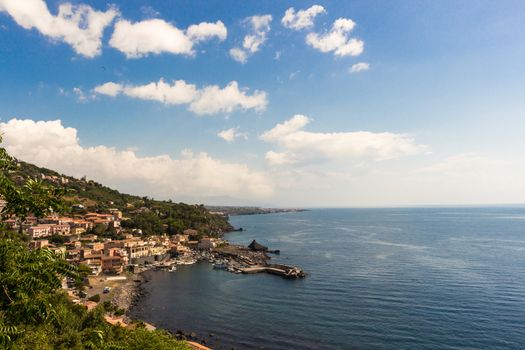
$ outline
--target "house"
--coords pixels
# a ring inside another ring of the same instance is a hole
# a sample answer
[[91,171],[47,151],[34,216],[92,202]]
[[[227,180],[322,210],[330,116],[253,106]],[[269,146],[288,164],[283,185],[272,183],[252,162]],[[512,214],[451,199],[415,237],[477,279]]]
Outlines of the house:
[[188,241],[189,240],[189,236],[180,234],[176,234],[172,236],[171,237],[171,241],[175,243],[183,243]]
[[8,219],[3,221],[8,229],[15,229],[19,228],[19,223],[18,219]]
[[56,235],[63,235],[63,236],[71,234],[70,233],[70,225],[68,224],[56,224],[54,225],[50,225],[51,230],[51,234]]
[[74,227],[70,228],[71,235],[72,234],[79,235],[86,232],[86,229],[81,227]]
[[81,237],[80,236],[80,241],[85,242],[93,242],[97,240],[98,238],[98,236],[93,234],[88,234],[90,235],[85,235]]
[[46,217],[40,220],[40,223],[45,224],[59,225],[63,225],[67,224],[68,226],[72,221],[73,223],[73,219],[66,217],[60,217],[55,214]]
[[132,259],[150,256],[150,250],[148,246],[132,246],[127,248],[128,256]]
[[123,264],[123,259],[122,257],[118,255],[113,255],[115,256],[103,256],[101,259],[102,264],[101,268],[104,273],[115,274],[113,273],[119,274],[123,272],[124,262]]
[[40,225],[35,226],[31,226],[28,231],[29,235],[34,239],[34,238],[45,237],[50,236],[52,233],[51,229],[51,225],[40,224]]
[[186,241],[186,246],[192,249],[197,249],[198,247],[199,241],[188,241],[187,243]]
[[81,248],[81,242],[79,241],[73,241],[75,242],[71,242],[65,243],[67,250],[76,250]]
[[49,246],[49,249],[57,254],[65,254],[66,250],[67,249],[63,246],[57,247],[53,247]]
[[119,209],[113,208],[109,209],[108,208],[108,212],[114,216],[116,220],[118,220],[122,219],[122,213]]
[[38,224],[38,220],[37,217],[33,216],[28,216],[25,218],[24,225],[33,226],[34,226]]
[[104,248],[105,244],[101,242],[93,242],[85,244],[86,247],[94,251],[100,251],[104,250]]
[[183,245],[179,244],[175,244],[171,246],[170,253],[175,256],[178,256],[185,255],[191,252],[191,250],[187,247]]
[[216,239],[208,237],[203,237],[198,244],[198,249],[207,250],[215,248],[217,245]]
[[32,249],[39,249],[45,247],[46,247],[49,245],[49,241],[47,240],[38,240],[36,241],[31,241],[29,244],[29,248]]
[[93,227],[93,223],[87,220],[75,219],[70,224],[71,228],[80,229],[84,229],[84,232],[91,229]]

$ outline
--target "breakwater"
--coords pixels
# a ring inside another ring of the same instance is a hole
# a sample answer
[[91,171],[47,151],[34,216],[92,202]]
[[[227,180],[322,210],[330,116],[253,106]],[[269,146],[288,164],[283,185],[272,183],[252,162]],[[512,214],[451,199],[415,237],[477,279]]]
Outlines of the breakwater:
[[302,278],[306,277],[306,273],[298,267],[285,265],[275,264],[269,264],[267,265],[260,265],[252,266],[240,269],[241,272],[245,274],[266,273],[277,275],[282,277],[291,279],[296,278]]

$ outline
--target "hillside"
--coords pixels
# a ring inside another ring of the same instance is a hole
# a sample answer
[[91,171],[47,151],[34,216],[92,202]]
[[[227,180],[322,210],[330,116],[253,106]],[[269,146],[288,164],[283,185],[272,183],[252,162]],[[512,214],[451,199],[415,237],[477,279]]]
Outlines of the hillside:
[[87,212],[103,212],[111,208],[121,210],[124,216],[123,227],[140,229],[146,234],[172,234],[179,233],[188,228],[196,229],[203,234],[217,236],[234,228],[229,224],[227,215],[212,213],[202,205],[193,205],[168,201],[155,200],[151,198],[125,194],[107,187],[92,180],[80,179],[58,173],[58,172],[18,160],[16,170],[9,173],[12,180],[20,185],[31,178],[41,180],[43,183],[66,189],[67,193],[64,199],[70,214],[83,214]]

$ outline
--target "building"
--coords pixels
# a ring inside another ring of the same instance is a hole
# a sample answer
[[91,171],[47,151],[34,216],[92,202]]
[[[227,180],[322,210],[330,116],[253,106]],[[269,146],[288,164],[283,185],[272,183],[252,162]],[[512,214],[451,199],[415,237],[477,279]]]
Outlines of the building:
[[93,227],[93,223],[89,221],[85,220],[75,219],[70,224],[71,228],[78,229],[84,229],[84,232],[91,229]]
[[71,232],[70,225],[68,224],[56,224],[54,225],[50,225],[51,230],[51,234],[56,235],[61,235],[65,236],[70,234]]
[[19,223],[18,219],[8,219],[3,221],[8,229],[18,229],[19,227]]
[[35,226],[31,226],[28,231],[29,235],[34,239],[35,238],[46,237],[51,235],[51,225],[40,224],[40,225]]
[[94,251],[103,251],[105,247],[105,244],[101,242],[93,242],[85,244],[85,247],[90,249]]
[[38,249],[46,247],[49,245],[49,241],[47,240],[39,240],[35,241],[31,241],[29,244],[29,248],[32,249]]
[[217,242],[216,239],[208,237],[203,237],[198,244],[198,249],[207,250],[215,248],[217,246]]
[[189,236],[188,235],[176,234],[172,236],[171,237],[171,241],[175,243],[184,243],[188,241],[189,240]]
[[113,209],[108,209],[108,212],[114,216],[116,220],[121,220],[122,218],[122,212],[119,210],[115,208],[111,208]]

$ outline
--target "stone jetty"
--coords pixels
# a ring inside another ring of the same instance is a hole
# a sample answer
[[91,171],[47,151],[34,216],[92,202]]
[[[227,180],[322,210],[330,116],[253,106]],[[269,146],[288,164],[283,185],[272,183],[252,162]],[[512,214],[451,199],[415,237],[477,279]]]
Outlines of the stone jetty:
[[213,263],[215,268],[225,270],[236,273],[252,274],[259,273],[267,273],[277,275],[284,278],[293,279],[306,277],[308,274],[298,267],[281,264],[270,264],[270,256],[266,253],[278,253],[278,251],[272,251],[254,240],[249,246],[236,245],[232,244],[225,244],[210,250],[201,252],[200,260],[207,260],[211,263]]
[[295,278],[302,278],[306,277],[306,273],[298,267],[285,265],[271,264],[266,265],[258,265],[239,269],[242,273],[247,274],[262,273],[262,272],[266,273],[273,274],[286,278],[294,279]]

